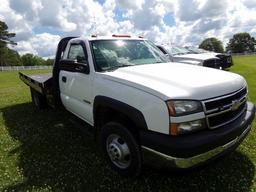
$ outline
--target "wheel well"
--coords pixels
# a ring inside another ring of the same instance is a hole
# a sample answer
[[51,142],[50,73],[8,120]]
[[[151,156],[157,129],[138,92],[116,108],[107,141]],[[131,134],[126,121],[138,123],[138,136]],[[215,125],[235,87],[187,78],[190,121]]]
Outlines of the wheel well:
[[119,123],[125,126],[133,135],[138,142],[139,140],[139,133],[138,129],[140,129],[136,126],[135,122],[125,114],[117,110],[110,107],[100,106],[99,105],[95,111],[94,116],[95,127],[97,131],[96,130],[96,135],[99,133],[103,125],[109,122],[114,121]]

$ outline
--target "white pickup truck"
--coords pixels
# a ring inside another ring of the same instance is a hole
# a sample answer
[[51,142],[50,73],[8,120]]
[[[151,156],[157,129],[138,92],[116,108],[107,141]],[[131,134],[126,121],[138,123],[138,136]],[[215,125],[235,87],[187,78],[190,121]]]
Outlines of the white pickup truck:
[[222,69],[221,61],[220,58],[216,57],[215,55],[207,54],[201,54],[195,53],[185,48],[172,45],[157,45],[157,46],[165,55],[169,57],[169,59],[173,62],[177,62],[182,63],[195,65],[213,68],[220,69]]
[[33,102],[39,108],[61,104],[69,111],[92,126],[95,135],[107,160],[113,169],[125,176],[138,175],[141,170],[143,159],[143,154],[149,153],[161,160],[168,161],[170,165],[179,168],[187,168],[196,166],[220,156],[235,149],[246,136],[250,130],[255,114],[255,106],[247,100],[247,84],[242,76],[232,73],[208,68],[170,62],[166,62],[166,58],[156,46],[149,40],[122,35],[114,35],[110,37],[96,37],[82,38],[68,37],[61,40],[58,46],[52,75],[38,75],[28,76],[20,73],[20,77],[26,84],[30,86]]
[[206,50],[194,47],[184,47],[193,53],[196,54],[202,55],[206,55],[216,57],[218,57],[220,60],[221,65],[220,65],[222,69],[226,69],[231,67],[232,65],[233,67],[233,63],[232,56],[230,54],[226,53],[219,53],[207,51]]

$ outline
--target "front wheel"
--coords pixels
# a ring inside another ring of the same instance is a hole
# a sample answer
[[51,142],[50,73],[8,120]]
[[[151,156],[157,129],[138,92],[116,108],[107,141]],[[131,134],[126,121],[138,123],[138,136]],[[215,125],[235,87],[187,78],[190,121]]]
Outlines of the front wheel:
[[119,123],[113,122],[109,122],[102,127],[101,136],[101,144],[104,155],[111,167],[121,175],[126,176],[135,176],[140,175],[142,162],[141,157],[141,153],[140,148],[135,138],[131,133],[126,127]]

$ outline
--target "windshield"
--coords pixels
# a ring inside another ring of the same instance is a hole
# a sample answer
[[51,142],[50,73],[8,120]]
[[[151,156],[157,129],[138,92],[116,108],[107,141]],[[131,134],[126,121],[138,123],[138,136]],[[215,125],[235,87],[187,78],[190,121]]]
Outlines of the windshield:
[[186,49],[182,47],[174,46],[170,47],[168,47],[168,51],[173,55],[177,55],[190,54],[191,52],[191,51]]
[[116,69],[120,67],[124,67],[136,65],[146,64],[163,63],[168,61],[166,57],[154,44],[149,41],[145,40],[94,40],[96,41],[91,41],[91,45],[96,66],[96,71],[105,71],[112,70]]
[[187,49],[193,52],[198,54],[201,53],[208,53],[208,51],[206,51],[206,50],[194,47],[188,47]]

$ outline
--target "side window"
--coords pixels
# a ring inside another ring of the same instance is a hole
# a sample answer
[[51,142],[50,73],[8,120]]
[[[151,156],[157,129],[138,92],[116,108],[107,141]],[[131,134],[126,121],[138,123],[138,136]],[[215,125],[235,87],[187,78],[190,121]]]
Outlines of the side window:
[[82,45],[78,44],[73,44],[72,46],[71,44],[69,51],[67,59],[73,60],[77,60],[77,62],[84,63],[86,63],[86,59],[84,51]]

